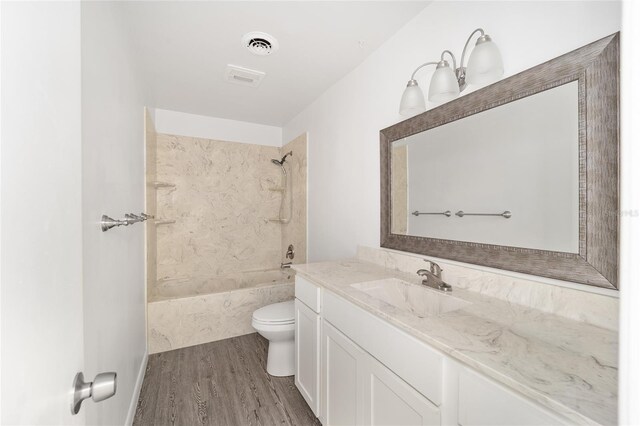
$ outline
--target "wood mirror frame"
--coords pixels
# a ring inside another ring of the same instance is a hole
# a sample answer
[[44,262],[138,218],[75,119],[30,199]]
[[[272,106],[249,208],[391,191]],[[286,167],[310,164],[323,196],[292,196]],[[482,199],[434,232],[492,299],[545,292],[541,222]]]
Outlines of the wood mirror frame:
[[[619,196],[619,32],[602,39],[401,122],[380,131],[381,185],[381,246],[388,248],[430,256],[612,289],[618,289]],[[391,234],[391,144],[395,141],[544,91],[573,81],[578,81],[579,124],[578,129],[579,153],[579,249],[578,254],[397,234]]]

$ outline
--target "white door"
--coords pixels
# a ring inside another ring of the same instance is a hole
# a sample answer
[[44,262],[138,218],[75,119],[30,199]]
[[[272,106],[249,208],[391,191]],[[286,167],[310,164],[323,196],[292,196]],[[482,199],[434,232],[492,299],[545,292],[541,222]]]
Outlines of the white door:
[[367,425],[392,425],[396,426],[405,425],[440,425],[440,416],[439,409],[426,398],[397,376],[390,370],[371,357],[368,357],[369,361],[365,381],[364,421]]
[[296,298],[295,303],[295,358],[296,362],[295,377],[295,384],[315,415],[318,416],[319,410],[319,380],[320,320],[320,316]]
[[83,370],[83,329],[81,179],[81,107],[80,2],[2,2],[0,6],[1,48],[1,159],[0,256],[2,349],[1,366],[1,423],[30,425],[84,424],[83,413],[72,417],[70,410],[70,389],[75,373]]
[[362,368],[368,355],[354,343],[326,321],[324,320],[322,330],[323,339],[322,374],[322,386],[323,398],[322,417],[325,425],[363,425],[363,375]]

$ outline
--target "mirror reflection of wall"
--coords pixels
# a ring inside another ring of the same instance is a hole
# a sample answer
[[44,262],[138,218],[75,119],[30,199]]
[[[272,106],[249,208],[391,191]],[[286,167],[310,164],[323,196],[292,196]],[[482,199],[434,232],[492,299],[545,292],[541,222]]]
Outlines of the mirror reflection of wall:
[[[579,197],[578,84],[576,81],[464,118],[394,142],[392,152],[392,233],[436,238],[574,253],[578,252],[579,228]],[[455,216],[459,210],[469,213],[499,213],[509,211],[513,214],[509,219],[499,216]],[[414,211],[433,213],[450,211],[451,215],[412,215]]]
[[392,148],[392,171],[391,175],[392,183],[392,212],[391,225],[393,233],[406,235],[408,228],[408,189],[407,185],[408,175],[408,146],[405,144],[395,144]]

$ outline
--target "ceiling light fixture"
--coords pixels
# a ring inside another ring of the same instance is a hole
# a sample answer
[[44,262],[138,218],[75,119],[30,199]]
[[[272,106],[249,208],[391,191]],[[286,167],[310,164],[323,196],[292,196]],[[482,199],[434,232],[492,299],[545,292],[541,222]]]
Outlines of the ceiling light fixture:
[[[431,65],[436,65],[436,69],[431,78],[428,97],[430,102],[444,102],[454,99],[466,88],[467,84],[478,85],[485,84],[496,80],[504,74],[504,69],[501,54],[489,35],[485,33],[481,27],[472,32],[464,46],[461,58],[460,67],[456,67],[456,59],[452,52],[448,50],[442,52],[440,61],[428,62],[419,66],[413,73],[402,96],[400,110],[401,115],[413,115],[426,110],[424,95],[415,78],[417,72],[424,67]],[[480,35],[477,39],[473,50],[470,55],[467,68],[464,64],[466,51],[474,35],[479,31]],[[453,69],[445,58],[447,54],[451,57],[453,64]]]

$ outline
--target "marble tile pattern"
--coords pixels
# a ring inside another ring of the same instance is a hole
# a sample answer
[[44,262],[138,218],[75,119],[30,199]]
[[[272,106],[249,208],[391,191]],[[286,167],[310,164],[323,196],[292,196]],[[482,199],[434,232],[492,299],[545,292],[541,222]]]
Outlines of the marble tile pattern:
[[[446,262],[446,260],[437,260],[443,270],[442,275],[444,280],[455,288],[459,288],[481,293],[488,296],[549,313],[616,331],[618,331],[619,299],[615,297],[553,285],[503,274],[489,272]],[[359,246],[357,257],[361,260],[374,263],[393,270],[414,274],[417,270],[425,267],[424,256],[378,248],[374,248]]]
[[203,295],[218,292],[223,292],[254,287],[272,285],[277,283],[292,282],[295,275],[293,270],[289,269],[280,270],[280,268],[268,271],[243,271],[221,276],[187,277],[189,278],[159,280],[156,284],[152,292],[149,296],[149,301],[153,302],[156,301]]
[[166,219],[175,219],[175,223],[158,227],[157,276],[159,280],[194,277],[221,276],[244,270],[270,269],[279,266],[281,258],[281,224],[266,220],[278,216],[281,193],[268,190],[279,185],[281,174],[280,169],[271,163],[271,158],[280,158],[280,149],[276,147],[219,141],[188,137],[157,134],[157,171],[159,180],[175,183],[176,187],[158,191],[158,217]]
[[[145,107],[144,117],[145,141],[145,213],[155,216],[157,213],[157,197],[156,189],[152,182],[157,181],[157,135],[154,124],[148,111]],[[157,253],[157,236],[155,223],[151,220],[145,221],[146,247],[146,271],[147,293],[154,287],[156,281],[157,263],[156,265]]]
[[419,317],[376,299],[350,286],[351,284],[390,278],[397,278],[419,285],[420,279],[416,276],[355,259],[342,261],[295,265],[296,273],[312,281],[385,320],[464,364],[519,392],[565,417],[573,424],[617,424],[617,333],[610,330],[527,307],[459,288],[454,288],[454,297],[471,302],[468,306],[436,316]]
[[153,302],[148,304],[149,342],[149,353],[151,354],[228,338],[255,332],[251,325],[252,314],[256,309],[269,304],[294,299],[294,286],[292,282],[283,283],[224,292]]
[[[253,332],[251,317],[254,310],[269,304],[293,298],[293,270],[281,271],[279,267],[289,244],[294,243],[297,262],[306,262],[306,134],[297,138],[282,148],[161,134],[156,134],[156,180],[176,185],[155,190],[158,220],[176,220],[172,223],[157,226],[157,249],[156,274],[148,286],[148,321],[149,351],[153,353],[223,339]],[[287,159],[287,169],[293,185],[290,194],[271,190],[281,186],[282,172],[270,160],[293,150],[293,156]],[[288,224],[268,220],[278,217],[283,194],[293,199],[292,218]]]
[[[293,244],[295,249],[295,256],[292,263],[306,263],[306,258],[307,246],[306,242],[307,230],[307,136],[308,134],[304,133],[283,146],[281,150],[282,155],[290,151],[294,154],[287,159],[286,165],[289,176],[291,188],[291,195],[285,199],[287,203],[293,200],[292,213],[290,222],[282,225],[282,249],[283,257],[286,252],[289,244]],[[288,207],[286,204],[284,211],[288,212]],[[283,258],[283,262],[289,260]]]
[[391,227],[392,233],[406,235],[408,228],[408,159],[408,152],[407,145],[392,147],[392,171],[391,175],[392,195]]

